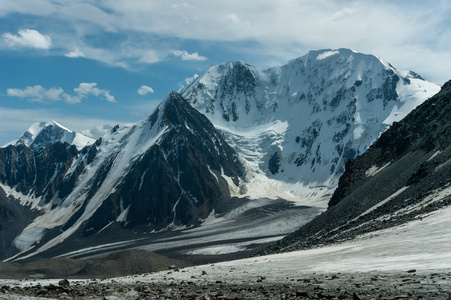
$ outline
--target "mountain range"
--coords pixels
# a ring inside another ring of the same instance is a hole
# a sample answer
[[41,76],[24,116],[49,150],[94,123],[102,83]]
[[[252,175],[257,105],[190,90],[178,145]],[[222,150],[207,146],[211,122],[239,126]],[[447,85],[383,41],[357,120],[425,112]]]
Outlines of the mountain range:
[[376,138],[393,123],[402,119],[415,107],[439,91],[439,87],[424,80],[416,73],[409,71],[399,71],[388,63],[374,56],[355,52],[348,49],[331,50],[311,51],[306,55],[293,60],[283,66],[263,70],[240,62],[233,62],[211,67],[191,84],[181,89],[181,94],[198,110],[207,116],[214,126],[223,132],[227,141],[240,153],[246,168],[247,195],[251,197],[280,196],[291,200],[304,202],[307,197],[325,208],[330,191],[336,186],[347,160],[363,153]]
[[[89,247],[89,241],[98,236],[114,237],[123,232],[163,232],[197,227],[239,205],[243,199],[256,203],[262,198],[281,199],[322,210],[329,208],[315,220],[319,220],[347,203],[353,189],[367,181],[350,172],[357,156],[362,154],[381,136],[371,149],[390,143],[395,134],[387,127],[397,128],[409,113],[441,89],[437,85],[427,82],[414,72],[398,70],[379,58],[345,49],[313,51],[282,66],[263,70],[240,62],[232,62],[210,67],[205,73],[179,92],[170,92],[156,110],[137,123],[114,127],[109,133],[95,141],[67,129],[55,122],[34,124],[24,135],[0,149],[0,259],[14,260],[56,255],[52,250],[75,239],[84,241],[84,247]],[[366,163],[368,168],[358,174],[375,174],[364,178],[379,178],[382,170],[390,170],[388,160],[407,151],[407,144],[415,138],[405,135],[405,141],[383,152],[376,162]],[[406,172],[412,186],[433,170],[426,162],[431,156],[422,159],[427,166],[411,166]],[[436,154],[433,159],[441,159],[440,147],[426,143]],[[379,195],[387,197],[400,190],[397,186]],[[295,248],[281,244],[272,250]],[[247,213],[245,207],[238,217]],[[379,199],[371,200],[373,207]]]

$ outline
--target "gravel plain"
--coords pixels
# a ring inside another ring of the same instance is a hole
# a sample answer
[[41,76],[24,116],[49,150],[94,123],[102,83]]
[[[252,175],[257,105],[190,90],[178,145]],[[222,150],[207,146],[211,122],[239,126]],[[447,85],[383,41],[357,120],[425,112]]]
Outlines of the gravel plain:
[[102,299],[106,300],[127,299],[274,299],[426,299],[451,299],[451,273],[446,272],[436,273],[408,270],[402,273],[384,272],[313,274],[281,278],[278,282],[267,280],[264,274],[240,282],[236,275],[231,281],[213,280],[204,270],[184,281],[173,277],[174,273],[183,273],[184,269],[175,269],[155,274],[145,274],[112,279],[70,280],[22,280],[18,281],[4,280],[0,281],[0,299],[36,299],[40,298],[57,299]]

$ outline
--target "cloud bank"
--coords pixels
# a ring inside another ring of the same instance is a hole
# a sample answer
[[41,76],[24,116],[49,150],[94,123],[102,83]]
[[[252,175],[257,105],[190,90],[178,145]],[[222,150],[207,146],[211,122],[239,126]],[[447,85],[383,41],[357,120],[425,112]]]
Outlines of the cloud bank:
[[[184,50],[175,50],[187,45],[191,49],[196,42],[204,43],[203,53],[208,46],[220,43],[236,43],[227,50],[235,53],[247,60],[246,56],[252,59],[251,63],[262,67],[280,64],[304,54],[309,50],[328,48],[350,48],[360,52],[376,54],[401,69],[410,68],[419,73],[429,75],[435,83],[448,79],[451,62],[451,26],[449,20],[451,13],[451,2],[443,0],[382,1],[356,0],[322,0],[314,1],[304,0],[216,1],[194,0],[178,3],[171,1],[128,1],[124,0],[95,2],[91,1],[82,2],[74,1],[65,2],[48,0],[18,0],[12,1],[0,0],[3,7],[0,16],[4,18],[20,14],[50,20],[41,25],[52,38],[30,29],[21,30],[17,36],[7,32],[2,36],[8,45],[46,49],[66,49],[60,54],[77,58],[76,45],[86,58],[98,60],[111,65],[128,68],[142,64],[155,64],[165,59],[180,58],[184,61],[206,61],[206,56],[199,51],[191,53]],[[114,36],[118,39],[113,43],[109,36]]]

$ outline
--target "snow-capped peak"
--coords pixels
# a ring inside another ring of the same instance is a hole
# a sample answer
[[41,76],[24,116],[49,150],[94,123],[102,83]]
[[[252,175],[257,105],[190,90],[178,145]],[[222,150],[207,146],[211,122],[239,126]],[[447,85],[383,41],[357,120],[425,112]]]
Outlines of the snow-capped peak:
[[[312,51],[279,67],[260,69],[241,62],[226,63],[210,67],[207,72],[182,89],[181,93],[192,105],[207,116],[214,125],[224,131],[229,143],[241,150],[242,156],[251,170],[249,195],[257,198],[271,193],[284,183],[295,184],[287,189],[297,191],[294,198],[302,198],[305,194],[305,186],[310,199],[310,186],[323,187],[326,192],[335,186],[347,160],[363,153],[378,136],[395,121],[399,121],[418,105],[439,91],[439,87],[424,80],[413,72],[398,70],[387,62],[373,55],[365,54],[348,49],[326,49]],[[269,178],[274,184],[261,183]],[[255,191],[252,191],[252,182],[257,182]],[[261,180],[254,179],[261,175]],[[281,196],[278,191],[274,196]],[[269,188],[264,191],[261,186]]]
[[38,149],[46,145],[58,142],[67,142],[68,144],[76,146],[78,150],[79,150],[88,145],[93,144],[95,140],[73,131],[52,120],[49,122],[36,122],[17,139],[5,145],[4,147],[11,145],[24,145],[33,150]]

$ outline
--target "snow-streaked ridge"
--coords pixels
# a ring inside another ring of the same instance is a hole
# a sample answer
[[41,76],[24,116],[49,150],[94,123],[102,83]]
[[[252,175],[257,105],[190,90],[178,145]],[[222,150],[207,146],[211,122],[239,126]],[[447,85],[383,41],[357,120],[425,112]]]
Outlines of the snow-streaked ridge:
[[77,230],[82,224],[82,223],[90,218],[110,193],[114,191],[115,187],[125,175],[135,160],[141,156],[144,152],[157,142],[168,127],[161,127],[157,124],[151,127],[149,123],[145,119],[135,124],[127,124],[113,130],[102,137],[102,143],[98,148],[98,155],[80,177],[76,187],[64,201],[61,205],[36,218],[15,240],[16,247],[25,252],[31,244],[39,241],[47,230],[57,227],[65,225],[76,211],[80,209],[87,198],[89,190],[88,188],[93,184],[93,179],[106,163],[111,159],[113,160],[112,166],[108,172],[108,179],[103,182],[99,189],[89,201],[83,213],[73,225],[65,231],[42,246],[35,252],[29,255],[31,256],[46,250],[60,243]]

